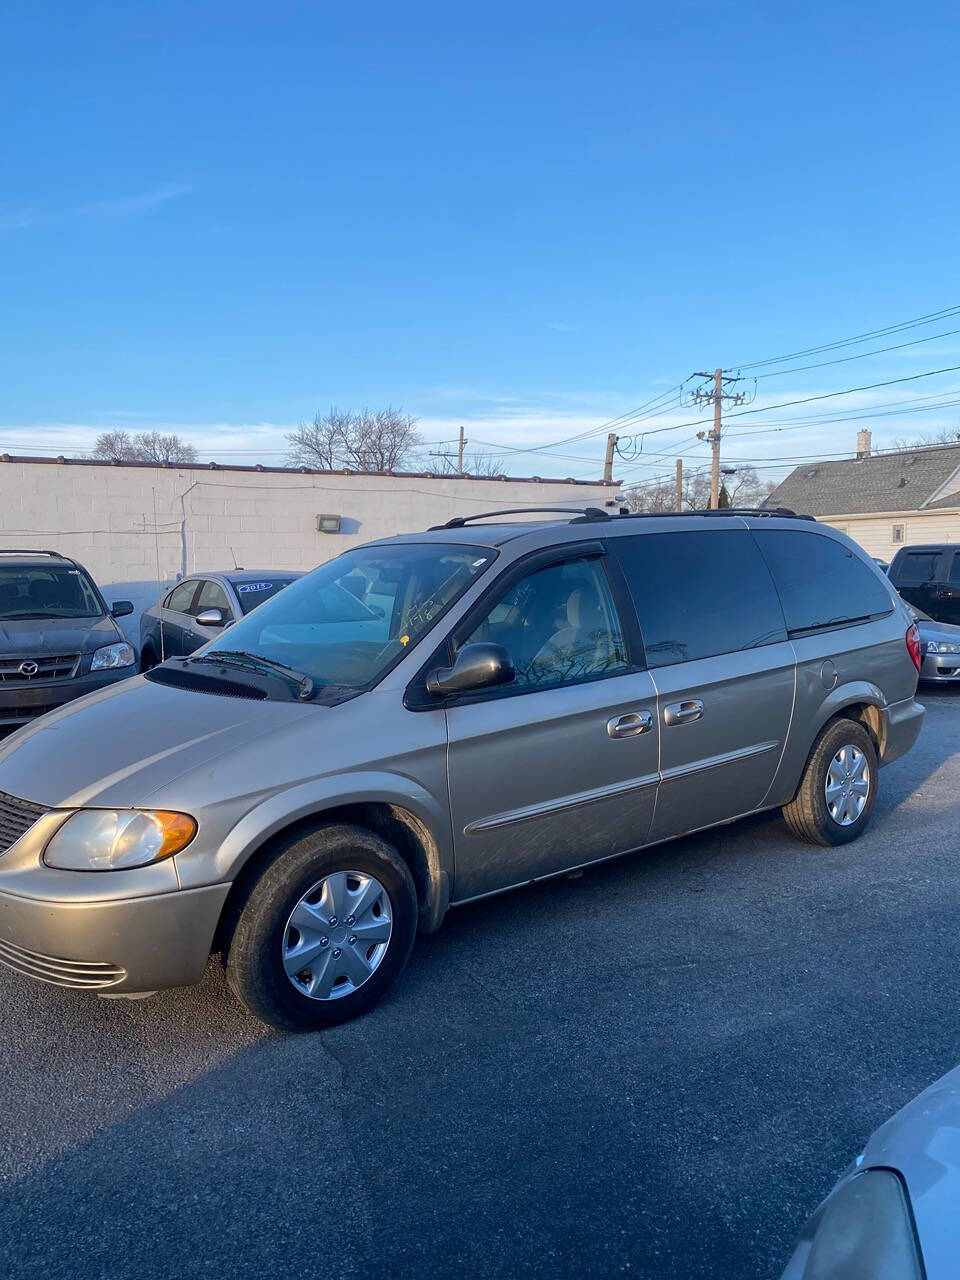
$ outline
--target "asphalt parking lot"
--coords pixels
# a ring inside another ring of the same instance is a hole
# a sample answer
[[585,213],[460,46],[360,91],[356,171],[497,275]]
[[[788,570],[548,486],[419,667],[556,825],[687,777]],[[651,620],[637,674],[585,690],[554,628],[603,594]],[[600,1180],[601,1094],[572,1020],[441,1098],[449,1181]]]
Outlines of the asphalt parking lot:
[[960,693],[922,693],[929,717],[917,749],[884,772],[872,828],[862,840],[842,850],[817,850],[792,842],[777,816],[765,816],[452,913],[440,934],[420,941],[407,975],[387,1002],[362,1020],[323,1034],[297,1037],[269,1033],[231,1003],[214,961],[201,987],[139,1002],[109,1002],[32,984],[0,969],[0,1273],[14,1277],[293,1276],[506,1276],[771,1277],[779,1273],[802,1221],[877,1123],[960,1060],[960,1020],[955,995],[960,957],[960,860],[957,837],[960,778]]

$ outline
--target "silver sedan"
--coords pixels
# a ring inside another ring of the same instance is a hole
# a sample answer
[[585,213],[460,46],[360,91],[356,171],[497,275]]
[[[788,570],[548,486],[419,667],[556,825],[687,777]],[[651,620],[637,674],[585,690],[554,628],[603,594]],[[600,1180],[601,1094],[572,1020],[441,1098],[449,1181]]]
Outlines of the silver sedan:
[[936,621],[914,606],[909,606],[920,632],[922,662],[919,676],[919,680],[942,683],[960,681],[960,626]]
[[899,1280],[953,1280],[957,1274],[960,1238],[960,1071],[957,1067],[911,1101],[872,1135],[865,1147],[806,1224],[781,1280],[868,1280],[895,1277]]

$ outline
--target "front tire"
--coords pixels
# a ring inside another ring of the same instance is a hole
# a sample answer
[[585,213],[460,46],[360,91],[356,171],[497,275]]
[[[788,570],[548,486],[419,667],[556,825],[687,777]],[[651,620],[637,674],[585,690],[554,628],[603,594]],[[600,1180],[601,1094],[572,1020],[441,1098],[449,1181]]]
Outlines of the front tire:
[[824,846],[842,845],[859,837],[868,824],[877,793],[878,759],[873,740],[861,723],[845,718],[830,721],[820,733],[812,749],[797,795],[782,811],[791,833],[799,839]]
[[321,827],[289,843],[249,888],[241,904],[224,956],[228,982],[235,995],[253,1014],[271,1026],[286,1030],[315,1030],[345,1022],[367,1011],[381,1000],[406,966],[417,930],[418,904],[410,869],[390,843],[364,828],[341,824]]

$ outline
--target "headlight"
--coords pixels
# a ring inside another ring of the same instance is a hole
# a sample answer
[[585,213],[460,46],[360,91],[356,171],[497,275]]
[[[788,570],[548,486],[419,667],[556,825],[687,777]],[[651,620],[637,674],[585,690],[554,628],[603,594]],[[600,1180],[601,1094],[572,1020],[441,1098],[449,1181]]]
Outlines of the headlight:
[[117,643],[99,648],[94,652],[90,668],[91,672],[95,671],[121,668],[134,665],[135,657],[133,648],[127,643]]
[[956,653],[960,652],[960,645],[955,643],[930,641],[926,647],[926,652],[935,654],[940,653]]
[[55,833],[44,850],[43,859],[48,866],[63,869],[86,871],[103,871],[140,867],[157,861],[183,850],[197,832],[197,822],[189,815],[167,811],[136,811],[80,810],[71,816]]
[[826,1200],[805,1231],[783,1276],[805,1280],[879,1280],[894,1275],[900,1280],[922,1280],[923,1270],[904,1190],[898,1176],[886,1170],[872,1169],[854,1177]]

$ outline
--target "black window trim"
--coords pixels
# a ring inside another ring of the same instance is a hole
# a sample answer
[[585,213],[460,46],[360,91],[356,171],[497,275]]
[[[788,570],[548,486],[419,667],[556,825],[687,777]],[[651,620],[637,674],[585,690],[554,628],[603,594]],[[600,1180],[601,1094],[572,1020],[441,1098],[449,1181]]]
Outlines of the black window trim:
[[818,624],[809,627],[796,629],[787,631],[787,638],[791,640],[832,631],[858,626],[889,617],[895,607],[892,601],[890,609],[853,618]]
[[[436,647],[408,684],[402,700],[406,709],[417,712],[559,690],[639,673],[647,669],[635,610],[619,565],[609,553],[607,541],[564,542],[532,551],[512,562],[493,578],[475,602]],[[440,666],[451,666],[454,656],[453,641],[470,634],[496,604],[516,583],[534,572],[559,564],[582,559],[600,559],[620,628],[625,650],[626,664],[623,668],[572,682],[546,686],[501,686],[474,692],[437,697],[426,692],[427,675]]]

